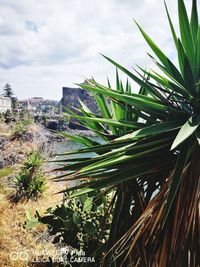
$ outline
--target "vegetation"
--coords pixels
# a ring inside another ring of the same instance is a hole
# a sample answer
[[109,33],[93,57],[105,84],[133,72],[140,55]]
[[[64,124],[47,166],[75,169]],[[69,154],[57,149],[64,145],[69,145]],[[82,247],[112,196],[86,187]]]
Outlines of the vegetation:
[[[10,138],[12,123],[10,125],[0,124],[0,145],[1,147],[0,158],[2,169],[0,169],[0,215],[1,213],[0,224],[1,231],[0,240],[0,266],[5,266],[26,267],[33,264],[31,262],[35,260],[35,251],[39,251],[38,261],[42,261],[47,260],[49,265],[49,255],[44,255],[44,251],[51,251],[56,250],[55,246],[51,242],[47,233],[47,227],[41,224],[35,229],[27,231],[23,226],[25,218],[25,213],[27,209],[34,213],[35,209],[42,213],[51,205],[56,202],[60,202],[62,200],[62,196],[58,194],[54,194],[62,189],[62,185],[54,183],[48,180],[45,186],[46,189],[41,198],[39,193],[37,201],[26,201],[27,197],[23,195],[16,195],[15,193],[18,189],[18,183],[15,187],[14,181],[18,172],[22,173],[23,167],[22,165],[23,161],[31,151],[40,151],[45,141],[43,134],[40,126],[32,125],[29,129],[29,134],[31,132],[31,136],[24,141],[20,140],[11,141]],[[14,251],[19,252],[28,252],[28,259],[21,258],[14,260],[10,256]],[[36,173],[39,175],[43,176],[44,165],[41,165]],[[22,198],[22,201],[18,201]],[[47,154],[44,152],[46,157]]]
[[11,100],[11,105],[12,109],[16,109],[18,105],[18,102],[17,97],[14,96],[14,92],[10,84],[8,83],[7,82],[3,88],[3,96],[6,97],[10,98]]
[[21,139],[24,135],[25,134],[27,133],[28,129],[27,130],[27,125],[22,122],[18,121],[14,126],[12,135],[12,139]]
[[13,127],[12,130],[12,139],[22,139],[27,132],[28,134],[29,126],[32,125],[34,123],[33,119],[29,118],[25,119],[24,119],[16,122]]
[[18,105],[18,101],[16,97],[12,97],[11,100],[12,105],[12,109],[16,109]]
[[[96,260],[96,266],[100,265],[102,251],[104,251],[107,244],[109,233],[111,219],[110,208],[110,197],[95,197],[95,193],[82,195],[81,197],[71,198],[69,193],[67,194],[65,200],[62,205],[55,208],[49,208],[46,215],[41,217],[37,212],[37,219],[27,216],[27,220],[25,226],[27,228],[33,227],[39,223],[47,224],[49,229],[49,233],[55,237],[53,243],[66,244],[79,251],[84,251],[87,256],[94,257]],[[107,218],[105,221],[105,214],[107,214]]]
[[9,166],[5,167],[1,169],[0,170],[0,178],[2,178],[8,176],[12,174],[14,170],[13,171],[13,167]]
[[12,120],[13,122],[13,117],[11,112],[12,111],[8,110],[4,113],[3,112],[2,120],[4,117],[4,122],[7,124],[11,123]]
[[15,178],[16,195],[18,199],[24,198],[31,199],[36,199],[45,191],[46,187],[46,182],[45,178],[41,173],[40,168],[42,164],[42,159],[41,155],[37,152],[32,152],[27,158],[24,163],[21,171]]
[[21,120],[23,124],[24,125],[28,127],[29,126],[33,124],[34,124],[34,119],[30,117],[26,117],[28,118],[23,118],[25,119]]
[[0,194],[3,193],[4,193],[6,187],[5,184],[6,183],[4,178],[8,177],[12,175],[14,171],[13,167],[8,166],[6,167],[5,167],[1,169],[0,170]]
[[3,89],[4,93],[4,97],[7,97],[11,98],[14,94],[12,89],[10,85],[11,84],[6,83]]
[[[84,183],[66,191],[77,190],[71,195],[75,197],[100,190],[102,194],[112,193],[111,208],[113,214],[108,243],[106,250],[107,254],[104,260],[104,266],[178,266],[187,266],[194,267],[199,266],[198,256],[199,236],[199,196],[200,172],[199,168],[200,144],[199,132],[200,116],[200,29],[198,18],[197,1],[193,0],[191,17],[189,20],[183,0],[178,0],[180,37],[177,35],[166,5],[166,10],[177,54],[179,64],[178,68],[144,31],[138,24],[139,29],[156,57],[150,56],[161,72],[150,71],[140,68],[136,75],[109,58],[105,58],[141,86],[141,89],[137,95],[131,92],[129,84],[124,88],[117,75],[117,85],[115,89],[110,86],[101,85],[94,80],[89,80],[79,86],[84,89],[93,92],[102,114],[102,117],[92,113],[82,101],[80,109],[82,116],[77,115],[72,111],[67,111],[71,116],[79,120],[83,125],[92,130],[104,140],[104,144],[99,144],[88,138],[65,135],[88,146],[88,148],[64,154],[66,155],[73,154],[77,156],[73,159],[63,159],[63,167],[58,170],[67,172],[56,180],[82,179]],[[97,156],[88,156],[92,151]]]
[[2,112],[1,114],[0,112],[0,126],[3,122],[3,118],[4,120],[3,116]]

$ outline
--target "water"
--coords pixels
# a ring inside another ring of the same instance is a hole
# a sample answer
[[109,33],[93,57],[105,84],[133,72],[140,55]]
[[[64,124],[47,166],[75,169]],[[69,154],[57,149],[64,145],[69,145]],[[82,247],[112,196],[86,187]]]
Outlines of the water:
[[[85,148],[87,148],[88,147],[77,142],[69,140],[65,140],[67,141],[57,142],[54,145],[54,154],[58,154],[75,151]],[[70,158],[75,158],[78,156],[76,155],[70,155],[64,156],[56,156],[56,159],[62,159],[64,157],[65,159],[67,158],[72,159]],[[100,143],[103,143],[102,139],[100,137],[94,136],[89,138]],[[78,157],[89,157],[95,155],[94,153],[89,153],[85,154],[79,154]]]
[[[60,154],[68,152],[76,151],[88,147],[79,143],[70,140],[66,140],[66,141],[59,142],[55,142],[54,145],[54,154]],[[85,154],[65,155],[58,155],[53,159],[58,160],[67,159],[78,158],[91,157],[97,155],[94,153],[83,153]],[[79,184],[79,181],[75,180],[76,181],[68,181],[68,186],[71,187],[75,186]],[[89,138],[100,143],[103,143],[102,139],[99,137],[91,137]],[[67,163],[56,162],[58,163],[54,163],[54,168],[60,167],[66,164]],[[60,175],[62,174],[61,172]]]

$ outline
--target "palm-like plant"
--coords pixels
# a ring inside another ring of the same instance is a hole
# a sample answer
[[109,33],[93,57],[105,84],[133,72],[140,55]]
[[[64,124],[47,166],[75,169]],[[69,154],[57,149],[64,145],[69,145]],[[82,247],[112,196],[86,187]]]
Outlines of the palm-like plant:
[[[141,86],[143,90],[138,94],[134,94],[129,90],[123,90],[119,81],[117,88],[122,90],[115,90],[108,86],[103,86],[92,80],[80,85],[83,89],[93,92],[102,113],[102,117],[94,115],[82,102],[81,112],[83,116],[76,115],[71,111],[71,115],[101,136],[106,142],[99,144],[83,137],[72,137],[90,147],[66,154],[84,154],[93,151],[97,156],[87,157],[79,157],[63,160],[64,166],[60,169],[67,172],[61,179],[88,179],[83,183],[75,188],[80,190],[76,194],[84,194],[100,188],[105,193],[115,191],[113,202],[114,213],[107,253],[104,266],[188,266],[195,267],[200,265],[198,253],[199,245],[199,223],[200,213],[199,209],[200,185],[200,48],[200,27],[198,19],[197,1],[193,0],[191,19],[189,20],[183,0],[178,0],[180,39],[177,35],[166,7],[167,14],[175,45],[180,66],[175,66],[172,62],[144,31],[138,24],[138,27],[157,58],[150,55],[162,72],[148,72],[141,68],[137,76],[109,58],[104,57]],[[143,75],[147,75],[148,79],[143,79]]]
[[26,198],[28,199],[33,198],[37,199],[44,191],[46,188],[46,184],[45,177],[41,174],[40,169],[43,160],[39,152],[33,151],[27,158],[23,164],[23,166],[21,172],[17,175],[15,180],[14,182],[16,189],[16,199],[18,200],[22,198]]
[[[96,92],[94,95],[96,103],[100,112],[103,116],[99,116],[93,113],[86,104],[79,99],[80,107],[76,108],[72,107],[70,110],[65,107],[66,114],[70,117],[75,118],[78,122],[80,124],[93,131],[96,135],[100,136],[103,140],[107,141],[112,140],[127,133],[131,131],[140,129],[142,124],[137,122],[139,112],[132,106],[127,103],[121,103],[113,98],[106,98],[104,94]],[[122,94],[131,95],[131,86],[128,80],[128,78],[125,87],[119,77],[118,70],[116,68],[116,82],[115,89],[118,93]],[[68,134],[64,134],[67,136],[87,146],[94,145],[94,142],[89,141],[87,138],[77,138]],[[96,81],[92,77],[92,79],[86,81],[83,85],[87,85],[89,86],[94,84],[96,86]],[[142,86],[138,94],[142,95],[146,95],[146,91]],[[142,79],[146,80],[148,79],[148,75],[144,74]],[[107,81],[109,90],[111,86],[109,79]],[[144,114],[143,116],[145,119],[146,117]]]

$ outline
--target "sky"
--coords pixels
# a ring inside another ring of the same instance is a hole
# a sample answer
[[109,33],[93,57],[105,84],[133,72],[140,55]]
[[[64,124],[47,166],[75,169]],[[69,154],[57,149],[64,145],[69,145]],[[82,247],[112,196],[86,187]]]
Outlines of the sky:
[[[151,52],[133,21],[134,18],[169,56],[172,60],[176,60],[175,55],[175,49],[172,40],[165,12],[163,1],[159,0],[103,0],[99,1],[95,0],[0,0],[0,94],[5,83],[9,83],[19,99],[40,96],[46,99],[61,99],[62,86],[76,87],[75,83],[80,83],[86,78],[94,77],[96,81],[106,84],[107,75],[114,85],[115,67],[103,58],[100,53],[108,56],[129,69],[135,68],[136,64],[150,69],[153,65],[146,52]],[[166,0],[173,21],[177,27],[177,3],[173,0]]]

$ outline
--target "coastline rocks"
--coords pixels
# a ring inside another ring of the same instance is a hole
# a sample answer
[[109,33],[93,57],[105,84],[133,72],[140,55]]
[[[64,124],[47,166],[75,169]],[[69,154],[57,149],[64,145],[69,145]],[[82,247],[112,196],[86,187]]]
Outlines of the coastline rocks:
[[12,166],[21,161],[24,159],[24,155],[23,154],[15,153],[17,152],[12,152],[12,153],[5,157],[4,156],[3,167],[8,166]]
[[50,136],[50,134],[46,136],[47,138],[47,142],[51,144],[54,142],[61,142],[65,139],[63,138],[65,137],[58,135],[52,133]]
[[24,133],[22,136],[21,133],[18,137],[18,135],[11,136],[11,141],[18,140],[25,142],[27,142],[31,141],[29,142],[33,141],[34,136],[33,133],[29,132],[26,132],[28,133]]
[[46,155],[51,148],[50,149],[51,146],[47,143],[46,132],[40,127],[34,125],[29,127],[29,131],[19,136],[10,135],[6,136],[0,136],[0,168],[3,168],[7,166],[12,166],[23,162],[28,154],[32,151],[34,150],[38,150],[40,151]]
[[[0,136],[0,169],[10,165],[11,166],[23,162],[27,154],[32,150],[36,149],[48,158],[50,156],[54,153],[54,146],[57,144],[62,146],[62,142],[65,146],[69,139],[65,137],[58,133],[55,133],[39,125],[33,125],[29,127],[29,131],[23,135],[19,138],[12,138],[12,136]],[[91,131],[85,130],[81,131],[77,130],[68,129],[62,133],[68,133],[71,135],[75,136],[79,135],[87,137],[92,137],[93,135]]]

